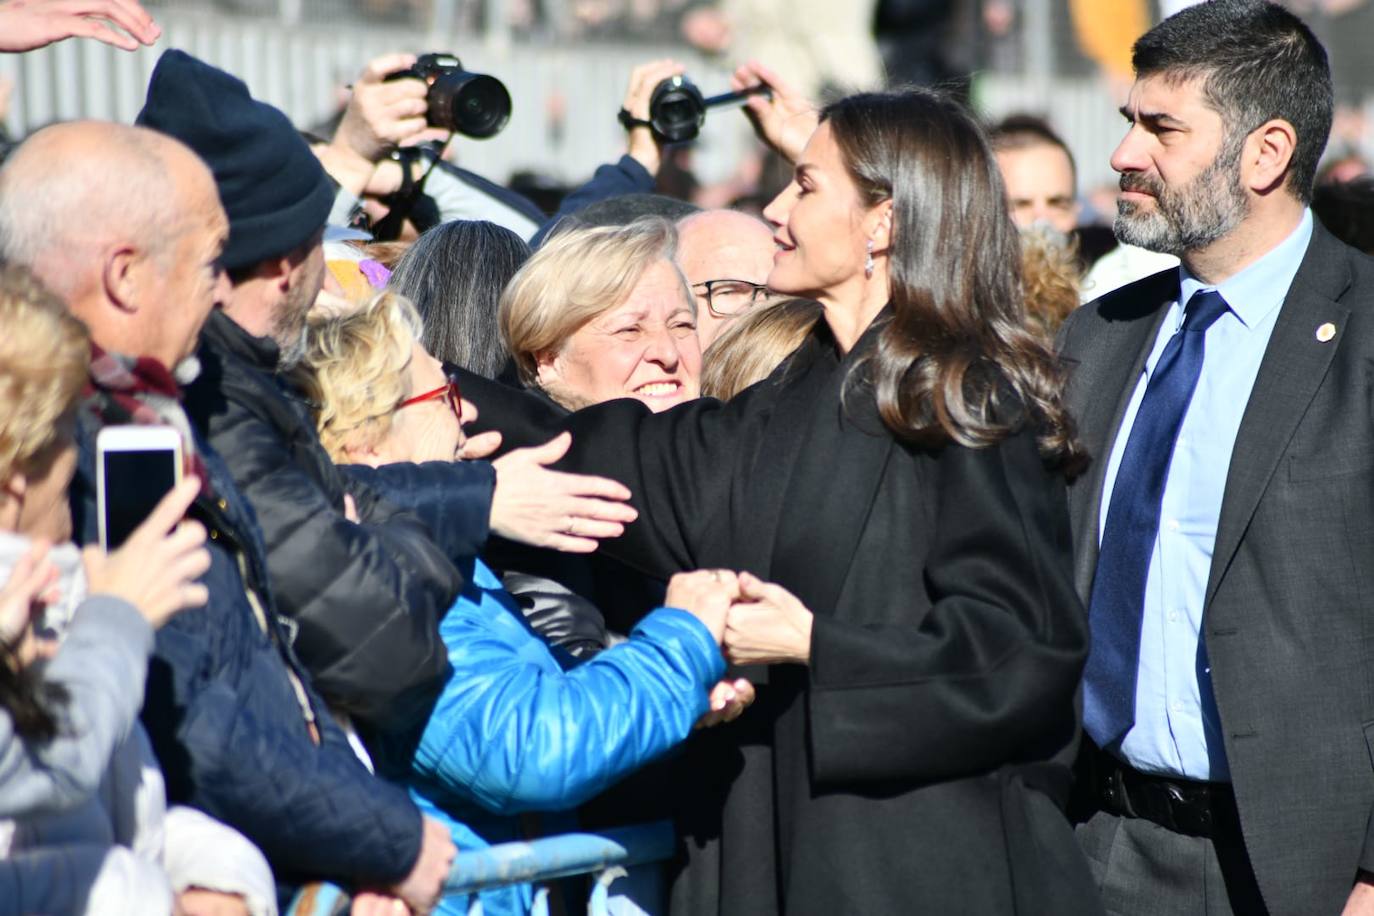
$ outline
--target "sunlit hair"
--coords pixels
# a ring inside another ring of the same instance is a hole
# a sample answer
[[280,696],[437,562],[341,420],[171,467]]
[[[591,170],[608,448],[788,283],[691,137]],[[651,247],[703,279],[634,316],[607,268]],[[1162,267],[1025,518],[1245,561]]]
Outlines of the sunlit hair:
[[498,302],[504,289],[532,252],[524,239],[504,227],[485,221],[454,220],[424,232],[395,267],[387,286],[411,299],[424,321],[424,345],[432,356],[489,378],[496,378],[506,367],[510,359],[501,341],[497,323]]
[[297,383],[315,409],[316,426],[325,449],[336,462],[345,460],[344,448],[365,448],[377,445],[389,434],[395,409],[410,394],[409,367],[415,343],[423,332],[417,311],[406,297],[383,291],[358,310],[341,316],[312,319],[307,331],[306,352],[297,373]]
[[[34,476],[44,474],[64,439],[63,428],[74,411],[88,375],[90,344],[85,326],[67,312],[62,302],[45,288],[24,268],[13,265],[0,268],[0,379],[0,483],[8,482],[17,471]],[[43,682],[40,668],[20,669],[15,645],[0,645],[0,706],[10,715],[16,735],[23,740],[45,742],[55,737],[58,729],[57,711],[69,696],[60,684]]]
[[[578,329],[602,314],[624,303],[645,271],[662,260],[671,263],[676,251],[677,233],[673,224],[659,217],[646,217],[622,226],[570,228],[548,239],[514,276],[500,299],[498,318],[502,340],[515,361],[521,380],[528,386],[537,386],[537,356],[544,351],[558,351]],[[684,302],[695,312],[695,301],[683,279]]]
[[1029,327],[1022,298],[1019,239],[1008,212],[999,170],[981,129],[970,114],[955,101],[929,89],[849,95],[821,111],[865,206],[893,202],[893,221],[889,247],[890,313],[880,330],[874,354],[859,363],[848,381],[870,383],[883,421],[899,438],[934,448],[951,441],[969,447],[986,447],[1005,438],[1030,421],[1045,460],[1070,469],[1081,460],[1070,418],[1061,401],[1063,378],[1049,349]]
[[413,241],[380,241],[354,242],[351,246],[361,252],[364,258],[376,261],[388,269],[393,271],[413,245]]
[[1036,227],[1021,229],[1023,287],[1029,321],[1045,342],[1051,342],[1063,321],[1080,303],[1081,272],[1074,243],[1053,232]]
[[802,298],[785,298],[761,303],[731,321],[703,354],[701,385],[703,395],[727,401],[746,388],[766,378],[802,343],[823,313],[823,307],[813,300]]
[[71,415],[87,377],[90,352],[89,336],[83,324],[68,313],[63,303],[45,288],[24,268],[11,265],[0,269],[0,369],[0,481],[8,480],[15,472],[28,472],[58,439],[64,417]]

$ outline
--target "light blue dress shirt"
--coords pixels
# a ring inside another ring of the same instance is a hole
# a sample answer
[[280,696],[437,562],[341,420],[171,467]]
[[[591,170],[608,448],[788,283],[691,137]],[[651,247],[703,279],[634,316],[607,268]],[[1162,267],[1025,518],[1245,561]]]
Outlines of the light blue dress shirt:
[[1181,328],[1186,302],[1199,289],[1217,289],[1230,307],[1206,332],[1205,357],[1195,392],[1182,422],[1163,492],[1159,529],[1147,574],[1134,725],[1114,750],[1130,765],[1141,771],[1200,780],[1229,781],[1219,717],[1211,688],[1210,668],[1200,636],[1204,601],[1224,490],[1235,439],[1282,302],[1306,252],[1312,233],[1312,213],[1306,210],[1297,228],[1271,252],[1218,286],[1211,288],[1180,267],[1180,297],[1170,307],[1125,413],[1109,457],[1099,520],[1099,543],[1125,446],[1150,377],[1169,339]]

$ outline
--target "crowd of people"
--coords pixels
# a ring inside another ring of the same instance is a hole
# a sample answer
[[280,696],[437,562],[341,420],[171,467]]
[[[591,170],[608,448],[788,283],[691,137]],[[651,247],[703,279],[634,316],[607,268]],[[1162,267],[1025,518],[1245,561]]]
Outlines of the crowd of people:
[[[422,80],[386,78],[415,59],[391,54],[366,65],[333,137],[306,136],[232,75],[176,49],[161,53],[135,125],[71,121],[33,132],[0,170],[0,913],[275,914],[320,882],[343,888],[355,913],[468,912],[444,884],[463,853],[542,832],[671,819],[677,851],[619,897],[621,912],[696,914],[850,913],[1374,914],[1374,667],[1367,549],[1374,550],[1374,442],[1368,192],[1316,187],[1334,104],[1324,48],[1298,16],[1266,0],[1205,0],[1166,18],[1134,43],[1113,241],[1081,228],[1073,157],[1046,122],[1020,115],[987,127],[958,99],[928,88],[856,93],[819,106],[756,61],[733,74],[751,124],[792,177],[761,213],[701,208],[651,191],[666,152],[647,122],[653,88],[682,69],[661,59],[635,69],[625,99],[628,150],[546,216],[520,196],[434,157],[391,154],[435,137]],[[100,432],[119,425],[168,427],[182,443],[183,475],[123,545],[102,548]],[[0,2],[0,51],[20,52],[79,35],[131,49],[157,41],[158,27],[134,0]],[[519,883],[480,894],[483,913],[528,912],[535,889]]]

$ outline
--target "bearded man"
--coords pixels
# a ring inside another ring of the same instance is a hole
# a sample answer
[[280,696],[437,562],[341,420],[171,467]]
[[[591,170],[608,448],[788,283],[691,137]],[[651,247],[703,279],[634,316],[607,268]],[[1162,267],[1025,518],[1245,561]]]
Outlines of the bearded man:
[[1215,0],[1186,8],[1141,37],[1133,51],[1136,81],[1123,112],[1130,127],[1112,159],[1123,192],[1114,229],[1121,241],[1178,256],[1182,265],[1112,292],[1074,313],[1060,334],[1061,351],[1073,372],[1068,397],[1096,463],[1070,489],[1077,585],[1089,611],[1092,640],[1083,686],[1085,733],[1078,832],[1111,913],[1370,913],[1374,865],[1374,638],[1374,401],[1374,263],[1316,225],[1307,206],[1332,119],[1331,80],[1325,52],[1306,25],[1281,7],[1257,0]]

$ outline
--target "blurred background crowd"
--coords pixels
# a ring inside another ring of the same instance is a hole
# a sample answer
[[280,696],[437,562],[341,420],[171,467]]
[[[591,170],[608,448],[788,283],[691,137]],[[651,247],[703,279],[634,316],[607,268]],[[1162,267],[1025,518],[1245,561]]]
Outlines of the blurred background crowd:
[[[303,129],[318,128],[336,117],[363,63],[391,50],[458,52],[468,69],[495,75],[509,86],[515,107],[509,127],[491,140],[451,143],[449,157],[496,182],[513,183],[553,213],[559,194],[581,183],[597,165],[617,155],[624,140],[614,112],[630,67],[652,57],[674,56],[707,94],[727,90],[728,74],[740,61],[758,57],[804,92],[820,95],[890,82],[963,86],[980,112],[993,121],[1020,111],[1042,116],[1065,141],[1076,159],[1082,223],[1110,222],[1116,181],[1107,161],[1122,129],[1115,112],[1129,86],[1129,48],[1133,39],[1187,0],[863,0],[853,3],[710,0],[153,0],[146,5],[164,27],[165,41],[242,77],[256,96],[282,109]],[[14,138],[49,122],[84,117],[131,120],[140,106],[155,57],[120,54],[98,43],[71,43],[0,61],[0,119]],[[1331,54],[1338,110],[1327,158],[1329,174],[1344,179],[1363,173],[1374,145],[1368,113],[1374,66],[1364,48],[1374,29],[1374,5],[1367,0],[1293,0],[1286,4],[1311,24]],[[743,198],[769,200],[781,181],[744,155],[754,140],[740,118],[709,117],[699,142],[675,153],[660,178],[660,188],[710,208]]]

